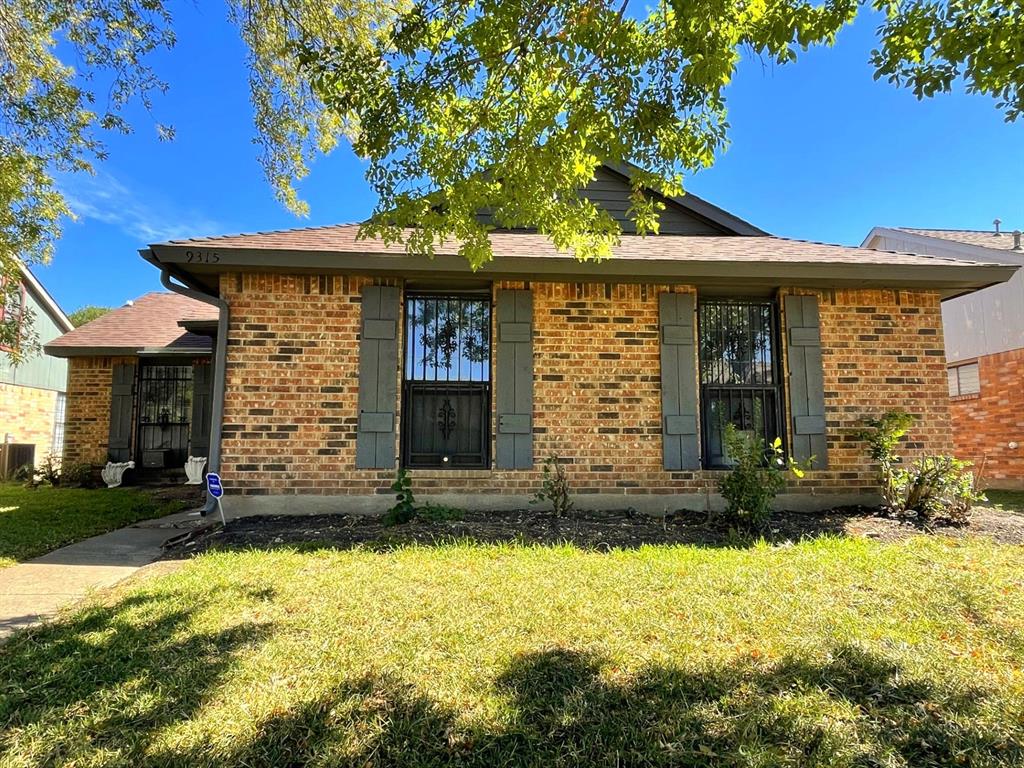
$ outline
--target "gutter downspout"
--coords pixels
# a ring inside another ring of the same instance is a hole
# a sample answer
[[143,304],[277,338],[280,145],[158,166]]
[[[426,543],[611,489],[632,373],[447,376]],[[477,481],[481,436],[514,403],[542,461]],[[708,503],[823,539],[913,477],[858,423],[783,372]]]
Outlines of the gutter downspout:
[[[218,310],[218,320],[214,362],[214,372],[210,436],[210,448],[207,467],[207,471],[219,473],[220,469],[222,430],[225,393],[227,342],[229,319],[229,305],[219,297],[173,282],[171,267],[160,263],[151,250],[147,249],[140,252],[144,259],[158,267],[161,272],[160,278],[163,286],[173,292],[215,306]],[[209,492],[208,487],[206,502],[201,512],[202,517],[217,509],[217,501]]]

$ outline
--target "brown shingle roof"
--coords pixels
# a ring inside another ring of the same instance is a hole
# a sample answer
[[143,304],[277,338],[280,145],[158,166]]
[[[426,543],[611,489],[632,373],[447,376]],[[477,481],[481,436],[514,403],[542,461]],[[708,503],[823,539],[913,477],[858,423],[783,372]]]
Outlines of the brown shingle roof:
[[994,231],[935,229],[929,229],[898,227],[899,231],[981,247],[1000,250],[1012,250],[1014,241],[1012,233],[1005,231],[997,235]]
[[45,348],[48,353],[63,357],[70,353],[87,354],[91,351],[105,354],[130,353],[145,349],[195,350],[209,350],[212,344],[209,337],[187,332],[177,324],[182,320],[216,321],[218,312],[212,305],[173,293],[151,292],[128,304],[112,311],[50,342]]
[[[930,266],[939,263],[951,265],[980,265],[988,262],[876,250],[767,236],[700,236],[669,235],[651,236],[623,235],[621,245],[614,249],[614,258],[648,260],[829,264]],[[403,255],[403,244],[388,245],[377,239],[357,239],[359,224],[342,224],[328,226],[176,240],[155,247],[168,246],[288,252],[328,252],[376,255]],[[490,236],[494,257],[573,258],[570,254],[558,252],[544,235],[526,232],[494,231]],[[436,247],[439,255],[457,254],[459,244],[451,241]]]

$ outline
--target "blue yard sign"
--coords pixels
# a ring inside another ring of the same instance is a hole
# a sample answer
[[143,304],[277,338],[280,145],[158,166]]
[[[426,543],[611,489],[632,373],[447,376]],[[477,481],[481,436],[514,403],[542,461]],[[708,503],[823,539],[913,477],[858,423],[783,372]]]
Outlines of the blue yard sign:
[[224,491],[219,474],[210,472],[206,477],[208,490],[211,496],[218,499],[223,495]]

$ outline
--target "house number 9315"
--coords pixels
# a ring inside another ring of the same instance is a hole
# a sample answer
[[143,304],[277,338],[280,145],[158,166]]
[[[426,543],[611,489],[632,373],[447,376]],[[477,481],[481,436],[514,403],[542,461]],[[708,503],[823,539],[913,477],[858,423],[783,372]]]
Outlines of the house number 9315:
[[196,250],[187,250],[185,254],[187,263],[215,264],[220,261],[220,256],[216,251]]

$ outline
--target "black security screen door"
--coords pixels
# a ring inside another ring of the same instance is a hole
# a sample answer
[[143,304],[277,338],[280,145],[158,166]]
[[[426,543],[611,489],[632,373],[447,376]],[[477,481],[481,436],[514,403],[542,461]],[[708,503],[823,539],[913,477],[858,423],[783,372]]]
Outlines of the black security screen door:
[[140,369],[138,412],[138,448],[143,468],[183,467],[188,457],[188,452],[192,397],[192,365],[143,363]]
[[470,294],[410,294],[405,300],[405,358],[403,387],[402,464],[411,468],[484,468],[489,466],[490,416],[490,328],[491,306],[489,297]]
[[698,313],[702,435],[702,452],[705,467],[720,468],[729,466],[722,440],[725,424],[732,423],[740,430],[752,432],[769,443],[782,435],[781,397],[776,304],[766,300],[723,300],[701,300]]

